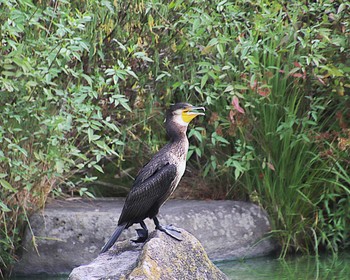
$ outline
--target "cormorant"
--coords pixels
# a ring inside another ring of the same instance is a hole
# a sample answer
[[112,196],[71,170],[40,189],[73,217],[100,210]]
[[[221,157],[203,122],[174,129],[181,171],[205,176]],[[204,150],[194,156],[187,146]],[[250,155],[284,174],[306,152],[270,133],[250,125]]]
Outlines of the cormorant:
[[154,156],[139,172],[127,197],[115,231],[109,240],[103,247],[100,253],[104,253],[116,242],[123,230],[136,223],[140,224],[143,229],[136,229],[139,238],[133,242],[144,242],[148,237],[148,230],[143,220],[147,218],[153,219],[155,224],[155,228],[164,232],[177,240],[182,240],[180,232],[171,226],[160,226],[157,216],[159,209],[174,191],[184,173],[186,165],[186,159],[189,145],[186,133],[189,122],[198,115],[203,115],[205,114],[196,110],[205,110],[204,107],[196,107],[186,103],[178,103],[173,105],[167,110],[165,126],[167,134],[170,140],[162,149],[157,152]]

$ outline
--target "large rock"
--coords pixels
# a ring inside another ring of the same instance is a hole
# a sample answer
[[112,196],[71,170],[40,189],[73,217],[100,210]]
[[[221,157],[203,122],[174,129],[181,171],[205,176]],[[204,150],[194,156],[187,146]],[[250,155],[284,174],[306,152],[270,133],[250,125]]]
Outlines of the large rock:
[[118,279],[136,280],[175,279],[202,279],[219,280],[227,278],[209,259],[203,247],[196,238],[181,228],[183,240],[180,242],[159,231],[155,231],[150,235],[150,239],[143,244],[136,244],[130,241],[125,241],[119,242],[107,252],[99,256],[88,265],[84,265],[74,269],[70,275],[68,280],[92,280],[107,279],[111,280]]
[[[27,229],[23,243],[24,250],[21,260],[15,266],[15,273],[20,274],[34,274],[43,273],[54,274],[69,273],[74,267],[88,263],[97,256],[102,246],[109,238],[115,229],[123,204],[123,199],[105,199],[97,200],[53,201],[42,212],[38,212],[30,218],[31,225],[39,255],[33,245],[33,237],[31,231]],[[276,248],[276,244],[273,240],[264,238],[266,233],[270,230],[269,220],[265,212],[258,206],[250,203],[235,201],[209,201],[169,200],[160,210],[160,222],[164,224],[172,224],[185,229],[198,238],[208,254],[210,259],[217,260],[262,256],[270,253]],[[124,240],[135,236],[134,226],[123,232],[119,240]],[[150,231],[154,230],[154,225],[151,220],[145,219]]]

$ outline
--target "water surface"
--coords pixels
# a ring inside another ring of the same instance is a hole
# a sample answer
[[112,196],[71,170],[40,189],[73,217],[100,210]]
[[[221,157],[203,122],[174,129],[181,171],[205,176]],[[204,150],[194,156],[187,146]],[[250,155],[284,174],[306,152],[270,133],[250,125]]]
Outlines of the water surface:
[[[274,257],[266,257],[251,259],[240,261],[226,261],[215,263],[231,280],[254,280],[269,279],[284,280],[282,279],[294,280],[298,279],[303,280],[314,279],[312,280],[350,279],[350,252],[345,252],[336,257],[324,254],[318,257],[314,256],[292,256],[288,257],[284,260],[279,260]],[[40,275],[35,276],[15,277],[10,280],[66,280],[69,275],[54,276]]]
[[267,257],[252,259],[241,261],[229,261],[219,262],[215,264],[232,280],[241,279],[249,280],[270,279],[286,279],[290,280],[301,279],[305,280],[308,279],[320,280],[327,279],[350,279],[350,252],[342,253],[337,257],[333,257],[332,255],[322,255],[318,257],[314,256],[293,256],[288,257],[284,260],[279,260],[273,257]]

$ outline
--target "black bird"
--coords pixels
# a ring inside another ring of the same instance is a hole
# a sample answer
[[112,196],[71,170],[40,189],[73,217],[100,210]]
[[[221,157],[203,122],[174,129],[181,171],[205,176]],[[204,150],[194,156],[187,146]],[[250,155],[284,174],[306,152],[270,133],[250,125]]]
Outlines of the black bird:
[[107,243],[105,244],[100,253],[104,253],[116,242],[123,230],[128,228],[136,223],[140,223],[142,229],[137,229],[138,239],[132,241],[143,242],[148,238],[148,230],[143,220],[149,218],[154,220],[156,229],[160,230],[178,240],[182,240],[180,232],[171,226],[160,226],[157,216],[159,209],[174,191],[184,173],[186,165],[186,159],[189,145],[186,133],[189,122],[198,115],[203,115],[205,114],[196,110],[205,110],[204,107],[196,107],[186,103],[178,103],[171,106],[166,114],[166,131],[170,140],[139,172],[127,197],[115,231]]

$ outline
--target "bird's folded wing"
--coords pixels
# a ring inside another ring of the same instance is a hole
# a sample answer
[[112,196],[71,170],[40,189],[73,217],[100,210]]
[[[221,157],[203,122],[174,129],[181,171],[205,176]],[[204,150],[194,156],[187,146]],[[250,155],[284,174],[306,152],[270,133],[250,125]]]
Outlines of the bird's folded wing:
[[166,163],[165,165],[157,166],[158,168],[153,169],[153,174],[148,173],[147,175],[141,171],[136,179],[132,188],[126,199],[124,207],[118,223],[119,224],[132,221],[135,222],[139,219],[144,219],[146,214],[157,202],[169,192],[171,184],[176,177],[176,167],[174,164]]

